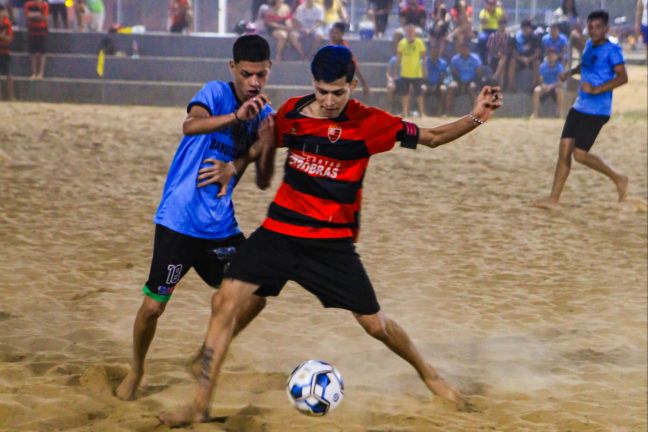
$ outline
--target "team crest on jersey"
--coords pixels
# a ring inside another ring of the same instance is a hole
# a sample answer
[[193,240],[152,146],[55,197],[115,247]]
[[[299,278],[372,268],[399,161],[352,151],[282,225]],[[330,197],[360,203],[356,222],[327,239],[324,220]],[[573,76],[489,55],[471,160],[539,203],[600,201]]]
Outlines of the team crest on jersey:
[[331,143],[335,143],[336,142],[340,139],[342,132],[342,128],[336,125],[330,125],[328,128],[328,138]]

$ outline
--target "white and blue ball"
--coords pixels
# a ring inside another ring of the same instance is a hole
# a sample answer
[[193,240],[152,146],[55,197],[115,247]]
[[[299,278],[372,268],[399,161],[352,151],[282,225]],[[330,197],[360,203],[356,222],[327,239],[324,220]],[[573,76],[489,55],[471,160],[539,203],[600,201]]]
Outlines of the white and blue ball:
[[315,416],[323,416],[338,406],[343,398],[344,386],[343,380],[338,370],[333,366],[323,361],[317,360],[309,360],[302,363],[293,370],[288,379],[287,384],[287,391],[289,399],[298,411],[306,415]]

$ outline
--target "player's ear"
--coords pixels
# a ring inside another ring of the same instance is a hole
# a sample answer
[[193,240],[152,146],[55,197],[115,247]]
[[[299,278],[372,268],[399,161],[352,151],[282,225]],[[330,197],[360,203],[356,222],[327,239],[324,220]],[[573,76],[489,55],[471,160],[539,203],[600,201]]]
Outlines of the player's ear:
[[353,91],[357,87],[358,83],[358,79],[356,78],[354,78],[350,83],[350,90]]
[[234,71],[236,63],[235,64],[234,60],[229,60],[229,67],[231,72],[234,73]]

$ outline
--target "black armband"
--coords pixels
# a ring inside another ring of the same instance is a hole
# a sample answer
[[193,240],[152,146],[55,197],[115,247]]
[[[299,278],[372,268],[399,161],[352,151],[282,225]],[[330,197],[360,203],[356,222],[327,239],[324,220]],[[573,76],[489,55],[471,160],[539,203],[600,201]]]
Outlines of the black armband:
[[397,133],[396,140],[401,142],[401,147],[412,149],[416,149],[419,139],[419,128],[416,124],[408,122],[403,121],[403,128]]

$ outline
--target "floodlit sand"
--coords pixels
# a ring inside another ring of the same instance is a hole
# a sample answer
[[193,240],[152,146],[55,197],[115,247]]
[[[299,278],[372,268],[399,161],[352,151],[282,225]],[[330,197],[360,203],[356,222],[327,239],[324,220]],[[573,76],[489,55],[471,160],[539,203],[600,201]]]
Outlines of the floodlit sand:
[[[361,331],[348,312],[322,309],[314,298],[292,283],[233,344],[213,404],[213,415],[228,416],[225,422],[194,426],[195,431],[645,431],[647,426],[646,301],[647,277],[647,137],[645,68],[631,68],[631,83],[616,92],[616,114],[603,131],[594,149],[631,177],[630,201],[617,205],[615,188],[607,179],[575,164],[559,211],[551,212],[530,207],[531,200],[549,192],[562,120],[497,119],[456,143],[434,150],[397,150],[373,159],[365,181],[364,222],[359,249],[386,312],[407,329],[430,362],[472,398],[478,412],[458,413],[430,395],[411,368]],[[183,364],[204,338],[211,292],[193,272],[182,282],[160,323],[149,357],[147,375],[135,402],[122,402],[111,395],[127,368],[131,347],[131,327],[148,271],[154,228],[151,222],[180,133],[184,109],[19,103],[1,103],[0,114],[0,431],[158,431],[156,414],[188,401],[193,383]],[[340,408],[325,418],[308,418],[297,413],[287,402],[283,383],[293,367],[306,358],[321,358],[336,364],[346,380],[346,396]],[[260,223],[273,192],[256,191],[249,172],[236,192],[239,222],[248,233]],[[440,124],[438,118],[424,121],[425,125]]]

